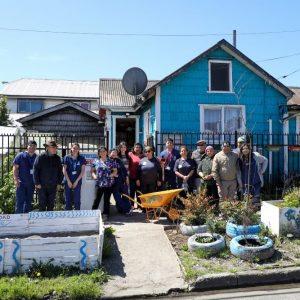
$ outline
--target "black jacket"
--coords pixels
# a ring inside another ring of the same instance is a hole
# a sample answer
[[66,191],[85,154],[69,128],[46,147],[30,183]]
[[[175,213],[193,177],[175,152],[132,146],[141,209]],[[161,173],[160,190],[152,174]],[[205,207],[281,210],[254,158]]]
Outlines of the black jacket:
[[33,172],[34,181],[35,185],[41,184],[43,188],[44,187],[52,187],[61,184],[63,179],[62,166],[61,160],[59,156],[55,154],[56,155],[49,155],[46,151],[38,156],[37,157],[34,163]]

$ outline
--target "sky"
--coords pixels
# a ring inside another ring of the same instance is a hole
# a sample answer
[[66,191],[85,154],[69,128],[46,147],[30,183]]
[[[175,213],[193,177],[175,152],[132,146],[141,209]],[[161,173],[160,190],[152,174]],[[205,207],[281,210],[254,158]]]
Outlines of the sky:
[[264,69],[287,86],[300,86],[300,24],[299,20],[300,0],[253,0],[249,1],[233,0],[147,0],[25,0],[0,0],[1,9],[0,22],[0,83],[25,78],[80,80],[97,80],[101,78],[122,78],[127,69],[137,66],[146,72],[148,79],[159,80],[168,75],[224,38],[232,44],[232,31],[237,30],[237,48]]

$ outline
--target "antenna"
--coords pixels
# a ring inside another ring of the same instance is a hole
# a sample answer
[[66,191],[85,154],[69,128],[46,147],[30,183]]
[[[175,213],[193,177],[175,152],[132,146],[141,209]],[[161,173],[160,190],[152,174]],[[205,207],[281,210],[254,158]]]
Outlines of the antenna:
[[122,80],[122,85],[125,91],[129,94],[135,96],[139,95],[143,93],[147,85],[148,80],[146,75],[144,71],[142,69],[135,67],[128,69],[125,73]]

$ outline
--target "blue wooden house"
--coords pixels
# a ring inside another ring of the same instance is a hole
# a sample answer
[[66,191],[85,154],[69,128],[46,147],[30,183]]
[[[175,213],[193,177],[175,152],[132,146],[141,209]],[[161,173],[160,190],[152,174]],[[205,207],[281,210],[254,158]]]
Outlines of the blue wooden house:
[[[194,147],[197,139],[202,138],[206,139],[209,144],[219,145],[225,139],[234,143],[238,135],[247,132],[252,135],[254,145],[265,155],[269,157],[270,164],[269,173],[271,179],[278,170],[288,172],[288,139],[282,134],[296,132],[296,119],[285,119],[287,111],[287,101],[293,97],[294,92],[264,70],[236,48],[223,39],[213,46],[174,72],[159,81],[150,81],[146,90],[143,94],[136,98],[125,94],[125,91],[116,93],[116,89],[107,88],[108,83],[100,79],[100,107],[106,108],[107,126],[107,132],[110,147],[115,145],[122,139],[126,140],[126,132],[134,132],[134,139],[143,143],[148,142],[151,138],[159,153],[166,136],[172,136],[177,145],[184,144]],[[265,147],[273,144],[280,145],[279,154],[271,151],[275,149]],[[125,131],[120,130],[122,121]],[[114,83],[121,84],[120,80]],[[114,89],[116,95],[112,95]]]

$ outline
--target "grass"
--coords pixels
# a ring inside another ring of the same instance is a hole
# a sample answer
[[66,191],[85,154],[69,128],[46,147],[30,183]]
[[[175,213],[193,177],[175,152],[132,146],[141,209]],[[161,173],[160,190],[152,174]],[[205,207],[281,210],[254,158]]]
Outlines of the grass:
[[36,274],[40,278],[32,278],[26,274],[18,276],[5,276],[0,279],[0,290],[1,300],[28,299],[43,299],[48,296],[54,296],[58,299],[92,299],[99,298],[101,294],[101,284],[107,280],[108,276],[101,268],[88,273],[84,273],[76,275],[66,276],[59,276],[52,278],[42,278],[38,271]]

